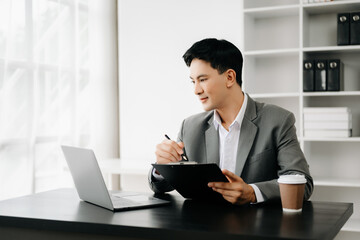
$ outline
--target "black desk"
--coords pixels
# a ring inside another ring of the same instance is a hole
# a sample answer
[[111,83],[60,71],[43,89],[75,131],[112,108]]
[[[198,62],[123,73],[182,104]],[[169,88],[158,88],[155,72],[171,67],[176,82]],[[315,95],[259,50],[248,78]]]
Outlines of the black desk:
[[168,195],[172,200],[172,204],[162,207],[114,213],[110,211],[79,200],[76,191],[72,189],[60,189],[0,202],[0,233],[1,239],[120,239],[166,239],[177,240],[204,239],[208,240],[215,239],[221,240],[242,239],[330,239],[334,238],[353,212],[353,203],[304,202],[303,212],[298,215],[283,215],[280,202],[245,206],[220,205],[190,201],[177,196]]

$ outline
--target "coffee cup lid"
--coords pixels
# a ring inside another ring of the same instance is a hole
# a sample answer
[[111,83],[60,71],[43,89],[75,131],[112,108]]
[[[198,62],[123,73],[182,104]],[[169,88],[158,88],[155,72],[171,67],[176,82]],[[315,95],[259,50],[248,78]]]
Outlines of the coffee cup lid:
[[303,184],[307,182],[305,176],[303,175],[297,174],[295,175],[281,175],[278,180],[278,183],[291,184]]

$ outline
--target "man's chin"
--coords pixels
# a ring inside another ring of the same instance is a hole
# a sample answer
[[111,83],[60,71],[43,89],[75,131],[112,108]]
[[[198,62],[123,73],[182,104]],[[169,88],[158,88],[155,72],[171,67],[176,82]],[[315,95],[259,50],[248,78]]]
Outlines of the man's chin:
[[206,105],[203,104],[203,107],[204,111],[210,111],[214,109],[212,106]]

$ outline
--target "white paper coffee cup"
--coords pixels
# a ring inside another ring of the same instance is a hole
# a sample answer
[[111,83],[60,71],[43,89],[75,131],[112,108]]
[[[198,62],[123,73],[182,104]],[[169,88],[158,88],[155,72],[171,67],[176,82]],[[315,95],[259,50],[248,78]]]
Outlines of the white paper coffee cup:
[[305,177],[306,176],[297,174],[298,175],[284,175],[280,176],[278,180],[280,190],[281,200],[284,213],[285,212],[301,212],[302,210],[303,200],[304,196],[305,184],[307,182]]

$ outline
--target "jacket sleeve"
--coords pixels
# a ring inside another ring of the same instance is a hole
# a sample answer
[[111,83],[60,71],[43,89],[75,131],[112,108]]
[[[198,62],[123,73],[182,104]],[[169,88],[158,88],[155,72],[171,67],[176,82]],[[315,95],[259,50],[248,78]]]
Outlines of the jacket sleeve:
[[156,180],[153,176],[153,170],[154,168],[152,167],[149,172],[148,175],[148,181],[150,189],[155,193],[161,193],[168,192],[174,190],[174,188],[164,179],[160,180]]
[[[291,113],[289,113],[283,123],[276,135],[277,147],[277,160],[279,167],[278,175],[300,174],[304,175],[307,181],[305,186],[305,190],[304,199],[309,199],[312,193],[313,189],[313,180],[310,175],[309,166],[301,149],[298,141],[296,133],[296,129],[294,125],[295,121],[295,116]],[[276,179],[268,181],[255,183],[258,187],[264,196],[265,200],[277,198],[280,198],[279,186]]]
[[[161,193],[168,192],[174,190],[174,189],[165,179],[159,180],[155,179],[153,175],[153,170],[154,168],[152,167],[149,172],[148,175],[148,181],[150,189],[155,193]],[[183,127],[185,120],[184,120],[181,126],[180,131],[178,135],[177,141],[182,141],[183,131]],[[184,151],[185,153],[185,148]]]

